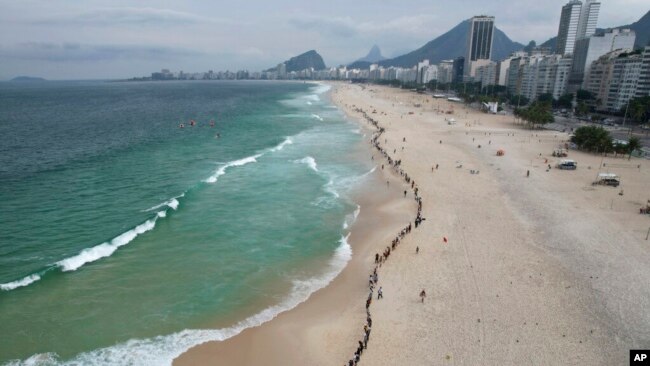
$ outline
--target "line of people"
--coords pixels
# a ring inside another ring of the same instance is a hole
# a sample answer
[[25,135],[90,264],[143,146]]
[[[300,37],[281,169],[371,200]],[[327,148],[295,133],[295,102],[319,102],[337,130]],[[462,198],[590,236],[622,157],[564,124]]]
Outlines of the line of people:
[[[408,226],[404,227],[392,241],[390,246],[386,247],[382,254],[378,253],[375,254],[375,266],[372,274],[369,275],[369,293],[366,302],[366,322],[363,329],[363,340],[358,340],[358,346],[353,356],[345,366],[355,366],[359,364],[363,352],[367,347],[372,326],[372,320],[370,310],[373,298],[375,288],[378,284],[378,275],[377,270],[386,262],[390,255],[397,247],[402,239],[413,230],[413,224],[409,222]],[[419,190],[415,182],[402,168],[402,161],[394,159],[388,153],[385,148],[381,146],[380,140],[381,136],[385,133],[385,129],[379,125],[378,121],[369,116],[362,108],[355,108],[355,111],[359,113],[365,118],[367,122],[374,126],[376,130],[372,135],[370,142],[383,156],[396,173],[400,175],[413,192],[415,201],[417,202],[417,213],[414,222],[415,229],[426,219],[421,215],[422,209],[422,199],[419,195]],[[383,290],[381,286],[377,291],[377,299],[383,298]],[[423,294],[425,293],[424,288],[419,296],[424,300]],[[383,141],[387,144],[387,138]],[[385,166],[382,164],[382,171]],[[405,137],[402,142],[406,142]]]

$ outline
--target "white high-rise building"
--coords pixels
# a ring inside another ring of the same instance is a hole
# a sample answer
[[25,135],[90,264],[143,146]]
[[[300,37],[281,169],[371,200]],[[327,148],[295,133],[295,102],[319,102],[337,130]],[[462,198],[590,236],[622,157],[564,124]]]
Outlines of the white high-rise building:
[[635,97],[639,97],[650,96],[650,46],[646,46],[642,54],[642,66],[640,74],[639,81]]
[[596,30],[597,22],[601,3],[597,1],[591,0],[587,0],[582,6],[580,14],[580,19],[578,25],[576,40],[588,37],[594,34]]
[[438,79],[437,79],[439,83],[451,83],[453,80],[453,68],[454,60],[444,60],[439,63],[438,68]]
[[573,53],[579,25],[582,6],[581,0],[573,0],[562,7],[561,17],[558,31],[556,51],[558,54],[567,55]]
[[600,2],[593,0],[587,0],[584,4],[579,0],[572,0],[563,6],[561,14],[558,32],[556,51],[559,54],[566,55],[573,54],[576,41],[590,36],[594,34],[596,29],[600,6]]
[[530,100],[534,100],[539,96],[543,94],[552,94],[553,98],[557,99],[566,92],[567,83],[571,65],[571,59],[558,55],[531,55],[511,58],[508,74],[508,90],[511,94],[524,96]]
[[569,83],[569,88],[570,92],[574,92],[582,87],[584,76],[588,73],[592,62],[596,61],[600,57],[616,49],[633,50],[636,36],[634,31],[629,29],[613,29],[606,32],[578,40],[576,43],[573,59],[573,63]]
[[494,16],[474,16],[470,21],[470,28],[468,34],[466,55],[465,57],[464,74],[465,78],[471,78],[475,76],[476,68],[479,66],[487,65],[491,59],[494,34],[494,24],[495,20]]
[[425,84],[433,80],[438,80],[438,66],[436,65],[429,65],[426,69],[423,82]]
[[585,89],[595,94],[600,102],[596,109],[612,112],[617,112],[624,108],[630,99],[634,98],[638,91],[640,86],[640,78],[643,67],[643,54],[637,53],[630,54],[623,50],[618,49],[610,52],[602,56],[597,60],[593,62],[588,74],[585,77]]
[[426,70],[429,66],[429,61],[430,60],[426,59],[417,63],[417,77],[416,82],[420,84],[426,83],[426,81],[424,81],[425,77]]

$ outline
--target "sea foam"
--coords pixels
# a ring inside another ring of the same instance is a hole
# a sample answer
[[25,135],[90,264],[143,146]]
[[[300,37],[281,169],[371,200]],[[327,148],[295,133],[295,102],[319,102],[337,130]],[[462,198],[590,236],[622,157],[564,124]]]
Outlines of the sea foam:
[[120,247],[128,244],[138,236],[153,229],[159,216],[158,214],[155,218],[150,219],[130,230],[125,232],[114,238],[110,242],[106,242],[90,248],[83,249],[78,255],[64,259],[56,263],[56,264],[63,272],[74,271],[86,264],[111,255]]
[[209,183],[216,183],[219,177],[225,174],[228,168],[238,166],[242,166],[251,163],[257,162],[257,158],[261,157],[264,154],[257,154],[252,156],[229,162],[221,167],[212,175],[208,178],[203,181]]
[[320,276],[302,280],[293,280],[292,285],[292,291],[283,301],[237,323],[231,327],[220,329],[194,330],[184,330],[173,334],[144,339],[134,339],[112,346],[82,353],[69,360],[62,360],[54,353],[46,353],[34,355],[27,359],[10,361],[8,365],[107,365],[172,365],[173,360],[192,347],[210,341],[222,341],[237,335],[247,328],[258,326],[273,319],[278,315],[295,307],[309,298],[312,293],[328,285],[343,269],[352,257],[352,249],[347,240],[350,234],[339,239],[339,244],[328,264],[327,270]]
[[308,156],[304,158],[299,160],[295,160],[294,163],[300,163],[305,164],[310,167],[313,171],[318,172],[317,164],[314,158],[310,156]]
[[270,149],[271,152],[279,151],[283,149],[286,145],[293,144],[293,141],[291,137],[287,137],[284,141],[275,147]]
[[22,279],[8,283],[0,284],[0,289],[5,291],[9,291],[17,288],[27,286],[41,279],[40,275],[36,274],[32,274],[28,276],[27,276]]
[[185,192],[180,195],[172,198],[166,201],[155,206],[149,208],[143,211],[146,212],[153,211],[165,206],[166,206],[173,209],[173,210],[177,210],[179,205],[179,203],[178,199],[182,198],[185,196]]

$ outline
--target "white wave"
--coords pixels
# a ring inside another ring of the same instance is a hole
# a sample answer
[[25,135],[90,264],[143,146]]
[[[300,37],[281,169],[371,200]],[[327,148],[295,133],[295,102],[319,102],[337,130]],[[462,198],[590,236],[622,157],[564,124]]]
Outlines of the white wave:
[[361,134],[361,130],[359,129],[355,129],[351,131],[352,133],[357,134]]
[[275,147],[270,149],[271,152],[279,151],[281,150],[287,145],[293,144],[293,139],[292,141],[291,137],[287,137],[284,141]]
[[324,119],[320,116],[317,114],[311,114],[312,118],[318,119],[319,121],[323,121]]
[[32,274],[32,275],[27,276],[22,279],[8,283],[0,284],[0,289],[6,291],[14,290],[15,289],[21,287],[27,286],[41,279],[40,275],[36,274]]
[[318,172],[317,166],[316,162],[314,158],[310,156],[308,156],[304,158],[299,160],[295,160],[294,163],[300,163],[308,165],[311,169],[317,172]]
[[340,197],[339,193],[335,190],[334,185],[334,181],[331,179],[330,179],[324,188],[328,193],[332,194],[335,198],[339,198]]
[[307,101],[306,103],[307,105],[311,105],[314,104],[310,101]]
[[156,210],[164,206],[170,207],[171,208],[175,210],[177,210],[179,203],[178,199],[184,197],[186,193],[183,193],[180,195],[172,198],[164,202],[152,207],[145,210],[142,212],[147,212]]
[[229,162],[224,165],[217,170],[213,175],[203,181],[209,183],[213,183],[217,182],[217,181],[220,176],[225,174],[227,168],[245,165],[251,163],[257,162],[257,158],[261,157],[264,154],[258,154],[241,159]]
[[316,101],[316,102],[320,101],[320,97],[319,96],[315,94],[311,94],[303,97],[309,101]]
[[184,330],[173,334],[144,339],[133,339],[117,345],[82,353],[69,360],[61,361],[55,353],[46,353],[34,355],[23,361],[16,360],[10,361],[9,365],[101,365],[105,366],[120,365],[172,365],[173,360],[189,349],[200,344],[211,341],[222,341],[237,335],[247,328],[258,326],[273,319],[278,315],[293,308],[307,300],[312,293],[328,285],[333,279],[337,277],[352,257],[352,249],[347,241],[349,234],[339,240],[339,245],[329,262],[326,272],[320,276],[305,280],[294,280],[290,295],[280,303],[270,307],[228,328],[208,330]]
[[313,92],[317,94],[322,94],[330,90],[331,88],[331,86],[326,84],[320,84],[319,82],[318,86],[315,87],[311,89],[312,91]]
[[178,210],[177,209],[179,205],[179,201],[176,199],[172,199],[168,204],[168,206],[174,210]]
[[377,168],[377,166],[374,166],[371,170],[361,176],[363,178],[364,178],[375,172]]
[[346,217],[343,224],[343,229],[347,230],[356,220],[359,214],[360,214],[361,206],[357,204],[357,207],[353,213],[346,216]]
[[138,236],[153,229],[155,226],[158,216],[141,224],[130,230],[125,232],[114,238],[110,242],[106,242],[90,248],[83,249],[78,255],[64,259],[56,263],[56,264],[63,272],[74,271],[86,264],[111,255],[120,247],[129,243]]
[[165,218],[167,216],[167,212],[163,210],[164,211],[161,211],[157,212],[157,216],[161,218]]

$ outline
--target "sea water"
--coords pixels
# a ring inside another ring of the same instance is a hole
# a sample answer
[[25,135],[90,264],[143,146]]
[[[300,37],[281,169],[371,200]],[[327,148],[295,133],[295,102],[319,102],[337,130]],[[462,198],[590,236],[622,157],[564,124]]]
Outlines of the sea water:
[[372,166],[363,159],[360,130],[327,101],[327,85],[272,82],[96,82],[0,83],[0,345],[0,363],[57,364],[168,364],[185,350],[205,341],[226,339],[251,326],[258,325],[305,300],[314,291],[328,284],[352,256],[346,232],[360,209],[346,194],[353,185],[361,184]]

